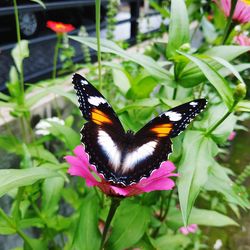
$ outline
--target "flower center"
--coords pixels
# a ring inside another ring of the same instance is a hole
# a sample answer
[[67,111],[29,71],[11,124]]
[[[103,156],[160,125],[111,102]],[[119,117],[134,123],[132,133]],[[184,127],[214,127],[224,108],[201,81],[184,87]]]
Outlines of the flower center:
[[243,0],[241,1],[250,6],[250,0]]

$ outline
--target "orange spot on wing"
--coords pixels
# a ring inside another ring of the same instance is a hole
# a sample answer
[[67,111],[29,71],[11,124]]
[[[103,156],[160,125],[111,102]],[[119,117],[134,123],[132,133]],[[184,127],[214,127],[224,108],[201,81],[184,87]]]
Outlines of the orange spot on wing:
[[101,111],[97,109],[93,109],[91,113],[91,117],[93,122],[99,125],[103,124],[104,123],[109,123],[111,124],[112,122],[108,117],[106,114]]
[[170,124],[160,124],[162,125],[158,125],[152,128],[151,131],[157,134],[158,137],[164,137],[168,135],[172,129],[172,126],[174,125]]

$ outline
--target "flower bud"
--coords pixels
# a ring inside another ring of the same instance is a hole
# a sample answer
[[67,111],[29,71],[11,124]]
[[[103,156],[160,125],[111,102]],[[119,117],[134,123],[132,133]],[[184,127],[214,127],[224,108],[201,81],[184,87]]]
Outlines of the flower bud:
[[180,48],[179,47],[180,51],[186,52],[189,52],[191,48],[190,44],[188,43],[183,44]]
[[234,93],[234,97],[235,101],[238,101],[245,98],[246,94],[246,87],[245,83],[241,82],[236,86]]

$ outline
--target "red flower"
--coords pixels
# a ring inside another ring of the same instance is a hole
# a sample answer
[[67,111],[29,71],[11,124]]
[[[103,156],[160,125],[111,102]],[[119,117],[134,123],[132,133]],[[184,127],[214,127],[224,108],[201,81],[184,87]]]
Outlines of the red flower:
[[[234,20],[241,23],[246,23],[250,21],[250,1],[248,0],[238,0],[236,5],[233,17],[233,21]],[[230,13],[231,5],[231,0],[220,0],[220,4],[219,2],[218,4],[219,0],[215,0],[215,1],[220,7],[223,11],[226,16],[228,17]]]
[[58,33],[62,34],[63,33],[67,33],[74,30],[76,28],[73,25],[69,24],[65,24],[60,22],[48,21],[47,20],[47,24],[46,26],[55,32]]
[[[132,196],[140,194],[145,192],[149,192],[157,190],[168,190],[172,189],[175,185],[174,181],[168,177],[174,176],[178,176],[178,174],[172,172],[176,169],[173,163],[169,161],[166,161],[161,164],[160,168],[156,170],[152,173],[150,177],[144,178],[138,183],[130,185],[125,187],[117,186],[106,181],[103,176],[99,174],[96,170],[95,166],[90,164],[88,159],[89,157],[85,151],[83,146],[78,146],[74,149],[75,156],[65,156],[66,161],[70,164],[70,168],[68,170],[68,174],[79,176],[85,179],[87,187],[96,186],[108,195],[113,196]],[[99,181],[93,176],[99,176]]]

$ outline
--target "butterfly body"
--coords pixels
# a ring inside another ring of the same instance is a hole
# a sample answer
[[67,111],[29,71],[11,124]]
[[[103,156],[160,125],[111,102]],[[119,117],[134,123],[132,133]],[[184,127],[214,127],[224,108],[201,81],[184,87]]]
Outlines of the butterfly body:
[[168,156],[172,151],[171,146],[172,144],[171,139],[184,130],[194,117],[202,111],[207,103],[205,99],[197,99],[174,108],[161,114],[152,120],[136,133],[130,130],[126,132],[115,112],[105,98],[82,76],[75,74],[73,77],[73,82],[77,95],[83,117],[88,121],[81,130],[82,140],[85,146],[85,150],[89,155],[90,163],[95,165],[98,172],[103,175],[106,180],[116,185],[120,185],[127,186],[138,182],[143,178],[149,177],[154,170],[160,167],[161,163],[168,158]]

